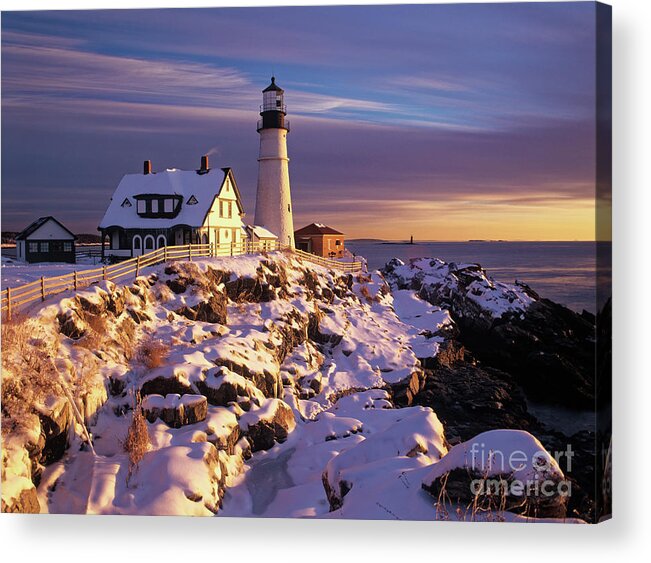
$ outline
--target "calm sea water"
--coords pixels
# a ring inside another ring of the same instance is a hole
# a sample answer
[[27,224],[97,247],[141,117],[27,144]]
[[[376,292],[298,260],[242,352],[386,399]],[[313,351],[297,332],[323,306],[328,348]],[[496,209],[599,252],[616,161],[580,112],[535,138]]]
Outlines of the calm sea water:
[[[597,308],[597,243],[591,242],[424,242],[411,244],[350,240],[345,243],[349,250],[366,258],[370,269],[379,269],[391,258],[396,257],[406,261],[412,258],[425,257],[435,257],[458,263],[470,262],[481,264],[493,278],[499,281],[511,283],[516,279],[525,282],[541,295],[579,312],[584,309],[594,313]],[[607,290],[611,280],[609,271],[601,269],[599,279],[602,288]],[[600,255],[610,260],[610,244],[599,243]]]

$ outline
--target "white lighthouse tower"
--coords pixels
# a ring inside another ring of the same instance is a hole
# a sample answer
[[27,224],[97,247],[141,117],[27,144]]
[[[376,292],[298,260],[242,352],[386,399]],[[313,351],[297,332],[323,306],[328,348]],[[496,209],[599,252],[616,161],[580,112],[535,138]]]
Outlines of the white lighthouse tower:
[[286,108],[284,102],[284,91],[274,83],[276,78],[272,76],[270,85],[263,90],[263,103],[260,109],[261,118],[258,122],[257,130],[260,135],[259,167],[255,213],[255,224],[263,227],[275,234],[281,244],[294,248],[294,233],[290,187],[286,138],[289,131],[289,123],[286,119]]

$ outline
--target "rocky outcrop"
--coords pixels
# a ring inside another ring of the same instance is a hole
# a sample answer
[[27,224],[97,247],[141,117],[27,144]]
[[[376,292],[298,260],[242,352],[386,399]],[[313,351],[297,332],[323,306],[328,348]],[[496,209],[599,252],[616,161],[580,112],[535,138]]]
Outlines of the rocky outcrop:
[[250,442],[252,451],[266,450],[272,448],[276,442],[284,442],[296,424],[292,409],[285,403],[277,399],[268,399],[261,408],[248,412],[241,417],[239,423],[242,432]]
[[174,312],[192,320],[220,324],[227,324],[227,303],[228,299],[225,294],[218,292],[211,295],[207,300],[203,301],[192,307],[184,306]]
[[181,396],[177,394],[163,395],[149,395],[142,401],[142,410],[145,417],[152,424],[158,417],[169,426],[175,428],[203,421],[206,417],[207,413],[207,401],[205,396],[188,394]]
[[36,514],[40,513],[40,506],[37,495],[36,488],[32,486],[31,487],[21,490],[19,494],[14,498],[9,499],[7,503],[3,497],[1,503],[1,513],[25,513]]
[[73,416],[70,404],[65,398],[51,396],[44,404],[38,407],[38,415],[40,420],[41,432],[43,439],[43,446],[39,456],[39,461],[45,465],[61,459],[69,443],[69,434],[70,428],[73,423]]
[[[516,495],[511,492],[514,487],[514,480],[511,474],[499,474],[488,477],[479,472],[461,468],[455,468],[427,485],[423,484],[423,488],[429,492],[436,501],[454,503],[467,509],[468,513],[463,516],[469,519],[479,519],[490,513],[496,514],[491,518],[499,518],[499,512],[507,511],[533,518],[565,518],[567,513],[567,497],[559,494],[546,495],[530,494]],[[549,491],[559,487],[560,479],[550,480]]]
[[385,265],[383,273],[394,288],[415,290],[423,300],[448,310],[459,330],[458,341],[484,364],[507,373],[519,383],[531,399],[553,404],[561,404],[576,408],[589,408],[594,404],[595,378],[595,332],[594,317],[588,313],[578,314],[561,305],[540,297],[530,288],[521,282],[511,285],[494,282],[478,264],[460,266],[431,259],[421,259],[408,264],[395,259]]

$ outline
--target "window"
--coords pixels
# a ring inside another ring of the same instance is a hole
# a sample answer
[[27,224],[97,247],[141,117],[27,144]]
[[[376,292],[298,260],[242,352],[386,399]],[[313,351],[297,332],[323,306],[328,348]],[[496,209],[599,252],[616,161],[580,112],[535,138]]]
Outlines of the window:
[[137,235],[136,235],[133,240],[133,248],[136,250],[140,250],[141,248],[141,237]]
[[232,218],[232,203],[233,202],[229,201],[227,203],[227,216],[228,218]]
[[49,243],[47,242],[41,242],[40,245],[40,251],[41,253],[45,253],[49,252]]
[[194,195],[192,195],[187,202],[187,205],[194,205],[198,203],[198,201]]
[[30,242],[29,245],[29,250],[31,253],[35,253],[38,252],[38,243],[34,242]]
[[72,242],[64,242],[64,249],[63,247],[64,252],[70,252],[74,249],[73,248]]
[[220,199],[219,206],[219,215],[220,217],[224,217],[224,202],[221,200]]
[[138,200],[137,203],[137,213],[142,214],[146,213],[146,200]]
[[168,198],[164,200],[164,212],[167,213],[172,213],[174,210],[174,200],[169,198]]
[[125,198],[121,205],[121,207],[132,207],[132,205],[129,199],[127,198]]
[[288,212],[292,213],[291,212],[291,204],[288,204]]
[[337,246],[340,246],[341,244],[341,242],[338,238],[335,242],[336,247]]
[[159,207],[159,200],[157,199],[152,199],[151,202],[151,212],[154,213],[158,213]]
[[149,235],[145,237],[145,238],[144,244],[145,250],[153,250],[154,246],[154,240],[153,236]]

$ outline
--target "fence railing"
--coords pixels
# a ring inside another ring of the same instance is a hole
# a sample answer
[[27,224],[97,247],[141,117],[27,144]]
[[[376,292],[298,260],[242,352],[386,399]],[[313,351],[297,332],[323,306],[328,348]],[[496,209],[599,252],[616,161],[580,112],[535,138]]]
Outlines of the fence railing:
[[[207,257],[232,256],[285,249],[289,248],[275,243],[242,241],[241,243],[203,244],[192,244],[180,246],[167,246],[113,265],[77,271],[64,275],[52,277],[44,277],[21,286],[4,288],[0,293],[0,310],[7,319],[22,306],[38,301],[45,301],[46,297],[69,290],[75,291],[100,281],[123,281],[128,277],[138,278],[144,268],[172,260],[190,260]],[[353,273],[362,269],[362,262],[344,262],[321,257],[292,248],[291,251],[306,261],[328,268],[338,269],[346,273]]]

